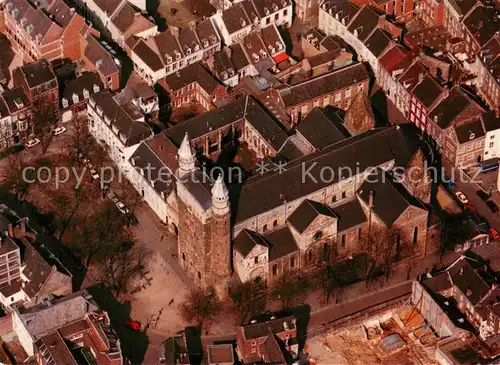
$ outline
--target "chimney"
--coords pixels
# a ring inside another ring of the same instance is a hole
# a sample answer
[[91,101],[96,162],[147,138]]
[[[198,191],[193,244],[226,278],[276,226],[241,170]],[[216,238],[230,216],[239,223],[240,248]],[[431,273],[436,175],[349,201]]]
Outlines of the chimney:
[[463,266],[461,269],[460,267],[459,275],[463,275],[464,271]]
[[374,203],[374,192],[372,191],[371,190],[369,194],[368,205],[369,209],[373,209]]
[[471,294],[472,296],[472,291],[469,287],[466,291],[466,295],[469,297]]

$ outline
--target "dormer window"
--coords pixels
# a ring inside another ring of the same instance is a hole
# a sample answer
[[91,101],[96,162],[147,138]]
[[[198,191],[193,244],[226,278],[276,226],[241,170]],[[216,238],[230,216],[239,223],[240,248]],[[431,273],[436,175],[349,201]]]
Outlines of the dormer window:
[[14,102],[15,104],[17,109],[21,109],[24,108],[24,104],[21,100],[20,98],[16,98],[15,100],[14,98]]
[[176,51],[175,50],[176,60],[180,60],[181,59],[181,55],[180,52]]
[[205,38],[202,39],[202,44],[204,48],[207,48],[209,45],[209,43],[207,39]]
[[217,36],[213,34],[209,37],[210,39],[212,44],[218,43],[217,42],[218,39]]
[[75,104],[79,102],[79,96],[75,93],[73,93],[72,98],[74,104],[75,102]]
[[246,21],[242,18],[240,18],[240,23],[242,27],[245,27],[246,25]]
[[323,232],[322,231],[318,231],[313,235],[313,239],[316,240],[318,240],[322,238],[323,234]]
[[264,12],[266,16],[270,14],[270,12],[268,8],[266,7],[264,7]]
[[[281,3],[283,7],[286,7],[287,6],[287,2],[284,0],[282,0]],[[326,8],[326,2],[324,5],[324,8]]]
[[279,8],[274,2],[272,5],[272,7],[274,11],[275,12],[276,12],[280,9]]
[[6,8],[8,12],[9,11],[12,9],[13,4],[9,2],[9,3],[6,4]]
[[469,140],[471,140],[475,139],[475,133],[474,133],[470,131],[469,132]]
[[167,62],[168,64],[172,63],[173,60],[171,56],[167,55],[166,56]]
[[32,24],[29,24],[26,28],[27,32],[30,34],[32,33],[34,28]]
[[24,26],[26,25],[27,21],[27,20],[24,16],[20,21],[21,26],[25,27]]
[[67,99],[65,98],[62,99],[62,104],[63,108],[67,108],[69,104]]
[[197,50],[198,52],[200,48],[198,44],[197,43],[194,47],[195,53]]
[[93,92],[96,93],[100,92],[100,87],[98,85],[94,84],[93,87]]
[[41,34],[37,34],[35,37],[36,42],[39,43],[41,42],[43,38]]
[[186,54],[189,55],[191,54],[191,48],[187,48],[186,50]]
[[89,97],[89,91],[87,89],[83,89],[83,95],[84,99],[88,99]]

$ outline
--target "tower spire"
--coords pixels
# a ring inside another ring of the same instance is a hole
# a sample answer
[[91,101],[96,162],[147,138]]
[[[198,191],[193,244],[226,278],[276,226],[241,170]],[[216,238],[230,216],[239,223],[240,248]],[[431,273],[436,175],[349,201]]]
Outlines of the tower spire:
[[195,169],[195,162],[194,153],[191,146],[187,131],[180,146],[178,152],[179,174],[180,177],[182,177]]
[[217,179],[211,191],[212,195],[212,209],[214,214],[221,215],[226,215],[229,211],[229,194],[222,177],[222,174],[220,174]]

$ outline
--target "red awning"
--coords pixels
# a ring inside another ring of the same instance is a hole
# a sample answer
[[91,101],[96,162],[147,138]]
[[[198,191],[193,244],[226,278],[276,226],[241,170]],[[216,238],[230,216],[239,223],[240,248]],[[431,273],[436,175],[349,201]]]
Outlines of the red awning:
[[280,63],[288,59],[288,54],[287,56],[286,52],[283,52],[273,57],[273,61],[274,60],[276,64]]

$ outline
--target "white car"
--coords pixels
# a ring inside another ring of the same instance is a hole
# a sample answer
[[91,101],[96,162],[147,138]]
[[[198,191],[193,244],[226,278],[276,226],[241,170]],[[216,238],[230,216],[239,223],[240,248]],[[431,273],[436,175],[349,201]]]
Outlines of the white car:
[[468,199],[465,195],[465,194],[459,191],[455,192],[455,195],[460,202],[464,205],[468,204]]
[[40,143],[40,139],[36,138],[32,139],[31,139],[25,144],[27,148],[30,148],[35,146],[39,144]]
[[97,171],[93,168],[91,168],[90,171],[91,176],[93,180],[99,179],[100,176],[99,175]]
[[116,203],[117,208],[119,209],[122,214],[128,214],[129,212],[129,210],[122,202],[118,201],[120,202]]
[[58,127],[53,130],[53,135],[56,136],[61,134],[67,131],[67,128],[62,126],[63,127]]

